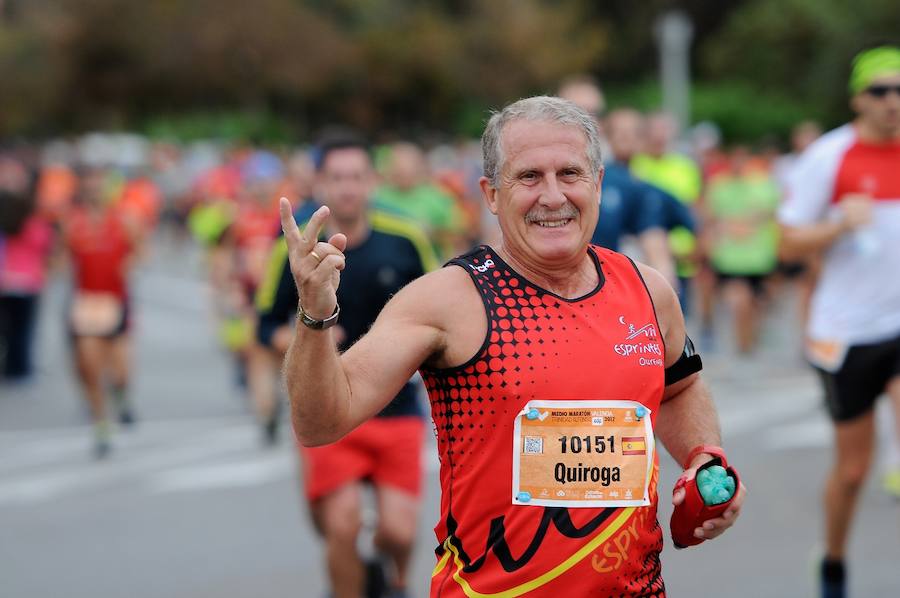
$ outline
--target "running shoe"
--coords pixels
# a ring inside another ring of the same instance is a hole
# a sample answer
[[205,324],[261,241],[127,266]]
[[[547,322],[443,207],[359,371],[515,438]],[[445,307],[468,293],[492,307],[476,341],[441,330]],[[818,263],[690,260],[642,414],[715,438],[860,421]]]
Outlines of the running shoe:
[[385,598],[387,590],[387,579],[383,564],[380,560],[370,560],[365,562],[365,598]]
[[821,594],[822,598],[846,598],[846,577],[845,566],[842,561],[827,561],[823,559],[821,563],[820,574],[820,580]]
[[264,445],[269,447],[277,445],[278,441],[278,431],[279,433],[278,417],[272,416],[263,424],[263,441]]
[[272,412],[263,425],[263,444],[270,447],[277,445],[279,437],[280,423],[283,404],[281,400],[276,400]]
[[94,446],[93,452],[96,459],[98,460],[102,460],[108,457],[111,452],[111,443],[107,440],[96,440]]
[[135,414],[130,402],[126,396],[124,389],[113,388],[111,394],[117,411],[119,423],[125,426],[130,426],[134,424],[136,420]]
[[111,449],[111,435],[110,426],[108,421],[94,423],[94,437],[93,454],[96,459],[101,460],[109,456]]
[[125,426],[130,426],[134,424],[136,420],[136,418],[133,411],[129,405],[125,404],[119,408],[118,413],[120,423]]

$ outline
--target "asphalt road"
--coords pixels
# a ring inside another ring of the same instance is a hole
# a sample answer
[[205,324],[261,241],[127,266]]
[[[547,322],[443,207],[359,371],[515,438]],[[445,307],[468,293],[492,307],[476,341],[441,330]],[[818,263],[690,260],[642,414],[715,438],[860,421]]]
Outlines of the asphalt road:
[[[30,385],[0,386],[0,594],[3,598],[160,597],[175,598],[320,597],[326,590],[319,546],[300,498],[296,457],[289,441],[264,449],[244,398],[236,386],[228,357],[217,347],[206,307],[209,299],[196,252],[159,251],[139,271],[136,288],[135,400],[142,420],[135,430],[117,430],[112,458],[102,463],[91,459],[86,415],[73,382],[61,317],[66,285],[63,278],[54,279],[43,302],[38,337],[39,373]],[[830,429],[819,405],[817,385],[797,356],[796,323],[789,301],[775,304],[757,357],[740,358],[731,353],[726,330],[720,331],[718,351],[705,353],[706,377],[714,390],[731,462],[740,469],[750,494],[740,523],[720,539],[689,550],[675,551],[667,539],[662,561],[670,597],[814,596],[812,566],[821,534],[819,492],[830,453]],[[900,505],[882,493],[874,479],[865,490],[851,549],[850,569],[852,596],[900,596]],[[426,459],[428,469],[413,583],[414,596],[425,597],[433,561],[434,536],[431,530],[438,517],[437,462],[430,442]],[[660,521],[668,528],[668,491],[680,470],[664,456]]]

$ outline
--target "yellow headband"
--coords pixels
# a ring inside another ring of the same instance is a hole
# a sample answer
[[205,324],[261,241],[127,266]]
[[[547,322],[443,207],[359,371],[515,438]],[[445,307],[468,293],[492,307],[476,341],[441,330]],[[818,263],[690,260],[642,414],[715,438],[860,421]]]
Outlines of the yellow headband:
[[900,74],[900,48],[893,46],[882,46],[862,52],[855,57],[852,64],[852,71],[849,83],[850,92],[854,95],[866,89],[874,79],[881,77]]

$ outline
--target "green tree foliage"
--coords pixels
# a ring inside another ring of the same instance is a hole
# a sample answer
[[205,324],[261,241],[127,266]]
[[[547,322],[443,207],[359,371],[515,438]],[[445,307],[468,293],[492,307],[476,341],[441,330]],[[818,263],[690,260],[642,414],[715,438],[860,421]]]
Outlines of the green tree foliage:
[[806,119],[823,120],[825,112],[814,105],[798,101],[785,90],[775,89],[761,89],[746,81],[733,79],[728,81],[705,82],[695,85],[691,95],[694,122],[707,121],[718,123],[725,143],[740,142],[769,142],[775,139],[787,140],[794,125]]
[[[722,79],[695,83],[692,87],[692,122],[709,121],[719,125],[725,143],[742,142],[771,142],[779,140],[786,142],[794,125],[805,119],[826,120],[827,112],[812,103],[802,102],[785,91],[777,89],[763,89],[747,81],[735,79],[727,80]],[[607,97],[610,108],[633,107],[646,112],[658,110],[662,101],[660,85],[653,79],[639,84],[610,89]]]
[[[607,42],[602,28],[584,19],[583,2],[527,0],[416,2],[412,0],[325,1],[271,0],[156,0],[149,2],[110,0],[33,0],[20,23],[0,26],[12,34],[2,39],[10,46],[0,62],[0,76],[14,83],[0,97],[20,98],[19,108],[0,121],[0,132],[36,131],[47,121],[69,128],[133,126],[157,115],[204,110],[283,114],[303,132],[330,121],[349,122],[370,131],[408,128],[446,130],[468,121],[474,112],[525,94],[552,89],[562,75],[591,68]],[[24,98],[33,96],[49,98],[42,106]],[[28,70],[42,74],[29,81]]]
[[[821,116],[828,125],[846,118],[846,82],[849,58],[868,39],[896,36],[900,7],[898,0],[608,0],[22,0],[4,0],[0,20],[0,134],[45,134],[99,128],[137,127],[163,134],[194,136],[213,129],[231,135],[308,136],[329,123],[346,123],[388,136],[445,132],[478,134],[489,109],[526,95],[553,91],[564,76],[585,71],[597,75],[612,96],[628,97],[657,75],[657,51],[652,30],[661,12],[678,5],[694,22],[694,119],[715,118],[730,137],[744,139],[761,131],[783,132],[797,116]],[[647,89],[635,96],[639,105],[659,96]]]
[[46,38],[60,32],[60,22],[49,19],[40,23],[26,22],[20,17],[11,23],[0,21],[0,135],[36,129],[44,119],[50,118],[55,112],[55,108],[58,104],[59,84],[65,76],[65,66],[46,44]]
[[820,112],[830,126],[850,117],[847,107],[847,85],[851,58],[862,48],[875,42],[900,41],[900,2],[894,0],[758,0],[745,4],[731,15],[726,25],[702,44],[698,52],[703,58],[700,71],[703,77],[745,81],[760,93],[775,92],[786,94]]

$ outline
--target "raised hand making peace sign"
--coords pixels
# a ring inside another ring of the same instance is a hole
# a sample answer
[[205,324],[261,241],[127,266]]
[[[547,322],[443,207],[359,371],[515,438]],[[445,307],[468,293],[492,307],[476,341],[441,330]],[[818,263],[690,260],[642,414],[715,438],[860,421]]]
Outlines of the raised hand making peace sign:
[[288,255],[292,273],[297,287],[302,309],[311,318],[322,320],[329,318],[334,312],[337,305],[336,291],[340,282],[340,272],[345,268],[345,257],[343,253],[347,244],[347,237],[340,233],[331,236],[326,243],[318,240],[322,229],[329,216],[329,208],[324,206],[315,211],[304,230],[300,231],[294,219],[290,202],[287,198],[281,197],[280,202],[280,214],[281,224],[288,250]]

